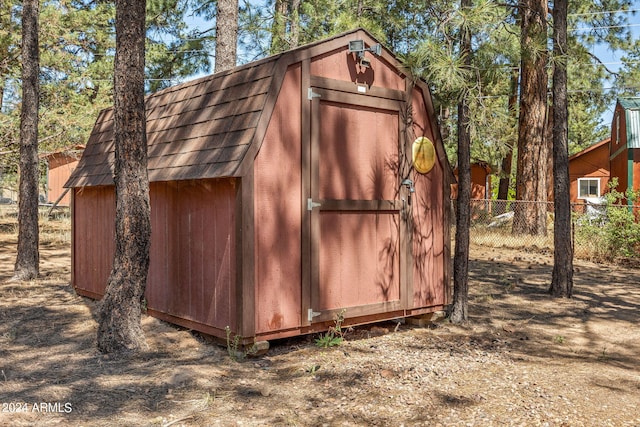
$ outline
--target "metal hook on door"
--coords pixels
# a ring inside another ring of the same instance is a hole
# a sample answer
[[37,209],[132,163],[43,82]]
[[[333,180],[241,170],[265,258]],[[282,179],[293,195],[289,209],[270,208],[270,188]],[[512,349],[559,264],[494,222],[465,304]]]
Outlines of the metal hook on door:
[[415,193],[414,183],[410,178],[409,180],[408,178],[403,180],[401,184],[409,189],[408,200],[408,205],[410,206],[411,204],[412,194]]

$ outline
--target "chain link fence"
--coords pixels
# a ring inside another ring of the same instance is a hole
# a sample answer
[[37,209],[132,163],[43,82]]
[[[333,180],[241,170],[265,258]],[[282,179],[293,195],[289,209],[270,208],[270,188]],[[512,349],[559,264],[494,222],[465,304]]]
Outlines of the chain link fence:
[[[66,243],[71,241],[71,224],[70,211],[69,207],[62,206],[40,205],[38,209],[40,234],[39,239],[41,243],[56,242]],[[18,205],[15,203],[0,204],[0,233],[7,235],[13,235],[17,236],[18,230]]]
[[[530,202],[510,200],[471,200],[471,217],[470,240],[473,244],[488,247],[502,247],[548,253],[552,253],[554,245],[554,202]],[[581,258],[610,261],[614,258],[634,258],[640,262],[640,206],[618,205],[585,202],[572,204],[572,237],[575,256]],[[455,219],[456,201],[452,199],[452,211]],[[452,239],[455,235],[455,222],[453,226]]]

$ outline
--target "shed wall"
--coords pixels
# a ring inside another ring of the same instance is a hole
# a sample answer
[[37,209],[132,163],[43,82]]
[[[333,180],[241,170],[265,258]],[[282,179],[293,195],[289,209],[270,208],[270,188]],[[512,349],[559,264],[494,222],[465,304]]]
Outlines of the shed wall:
[[74,188],[73,209],[73,285],[82,294],[96,298],[102,297],[111,270],[115,248],[115,194],[113,186]]
[[236,182],[231,179],[217,179],[151,183],[150,189],[152,220],[152,236],[149,275],[146,295],[149,309],[222,330],[227,326],[235,328],[236,317],[235,280],[236,247],[235,232],[235,210]]
[[[447,304],[447,296],[448,288],[447,277],[448,253],[445,249],[447,232],[444,227],[445,222],[444,189],[444,176],[445,166],[440,158],[431,171],[424,175],[413,171],[412,174],[416,191],[413,198],[412,238],[413,272],[413,308],[439,306]],[[427,136],[432,142],[436,140],[426,112],[424,94],[416,87],[413,92],[413,123],[415,136]]]
[[[75,168],[78,163],[78,159],[65,155],[57,155],[48,157],[49,166],[48,169],[48,202],[54,202],[65,192],[64,185]],[[58,203],[59,206],[70,206],[71,197],[70,192],[67,193]]]
[[301,183],[301,141],[300,137],[301,97],[301,66],[297,64],[288,69],[262,145],[254,164],[255,256],[255,268],[256,334],[298,327],[301,319]]
[[[152,231],[149,274],[146,295],[148,309],[162,317],[171,316],[170,321],[190,327],[192,322],[221,330],[227,325],[234,329],[236,322],[236,305],[235,292],[236,266],[235,213],[236,181],[231,179],[150,183]],[[74,265],[73,284],[79,293],[96,298],[102,298],[111,269],[115,247],[115,190],[113,186],[75,188],[74,207]]]
[[371,61],[371,66],[367,68],[361,67],[354,58],[354,54],[347,51],[345,46],[340,52],[330,52],[312,59],[310,69],[311,75],[325,77],[338,80],[361,83],[373,86],[404,91],[405,87],[404,79],[384,58],[378,57],[370,53],[366,53],[366,58]]

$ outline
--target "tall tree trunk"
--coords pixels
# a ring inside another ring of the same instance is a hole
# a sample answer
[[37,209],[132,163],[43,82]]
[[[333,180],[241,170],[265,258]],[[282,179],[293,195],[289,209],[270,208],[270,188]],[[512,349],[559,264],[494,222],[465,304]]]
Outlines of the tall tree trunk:
[[274,7],[274,17],[271,32],[271,38],[270,53],[274,54],[282,52],[286,50],[286,43],[287,29],[286,23],[287,21],[289,1],[287,0],[276,0]]
[[116,53],[114,69],[114,113],[116,216],[116,247],[113,266],[99,312],[99,324],[97,338],[99,350],[106,353],[133,352],[147,348],[141,325],[141,304],[146,286],[148,271],[151,227],[150,216],[149,187],[147,169],[147,151],[144,94],[145,38],[145,0],[116,0]]
[[[507,151],[504,156],[501,163],[501,168],[502,176],[499,181],[498,195],[497,200],[507,200],[509,191],[512,168],[513,150],[513,145]],[[508,100],[508,108],[509,114],[516,117],[517,111],[518,88],[519,78],[519,68],[512,69],[510,93]],[[500,206],[498,214],[505,212],[506,206]]]
[[569,170],[568,163],[568,113],[567,90],[567,0],[555,0],[553,9],[554,49],[555,64],[553,76],[553,165],[554,187],[554,265],[549,293],[555,297],[571,297],[573,285],[573,247],[571,215]]
[[[468,319],[468,273],[470,218],[471,176],[470,151],[470,113],[467,99],[469,94],[465,91],[458,105],[458,188],[456,218],[456,227],[454,265],[454,289],[453,300],[449,314],[450,322],[455,323],[462,323]],[[471,63],[471,35],[468,29],[463,26],[461,33],[461,54],[463,58],[465,68],[470,69]],[[471,0],[461,0],[461,10],[471,8]]]
[[274,7],[274,17],[271,32],[272,38],[271,40],[270,53],[275,54],[297,47],[299,43],[299,11],[301,0],[276,0]]
[[548,148],[546,137],[547,111],[547,87],[548,83],[547,70],[547,0],[520,0],[521,28],[521,51],[522,55],[521,72],[519,124],[516,188],[516,200],[524,202],[515,204],[513,227],[513,234],[546,235],[547,168]]
[[39,0],[24,0],[22,10],[22,102],[20,132],[20,152],[18,238],[17,256],[14,271],[13,280],[29,280],[37,277],[39,273],[39,260],[38,199],[39,195],[38,184],[39,180],[38,155],[38,121],[39,99],[39,53],[38,38]]
[[231,69],[236,66],[237,54],[238,11],[238,0],[218,0],[216,22],[216,41],[215,64],[215,72]]
[[295,48],[299,46],[299,42],[300,22],[299,18],[300,16],[300,10],[301,0],[291,0],[290,17],[290,34],[289,38],[290,40],[289,45],[289,49]]

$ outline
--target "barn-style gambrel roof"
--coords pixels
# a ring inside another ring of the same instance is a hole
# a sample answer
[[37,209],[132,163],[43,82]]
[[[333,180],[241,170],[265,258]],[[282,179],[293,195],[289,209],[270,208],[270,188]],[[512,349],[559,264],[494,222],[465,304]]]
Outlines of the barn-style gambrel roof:
[[[259,149],[268,125],[288,66],[302,60],[345,48],[353,37],[363,38],[370,45],[378,42],[363,29],[357,29],[339,35],[254,62],[159,91],[146,97],[148,158],[149,181],[168,181],[241,176]],[[113,185],[114,156],[113,108],[108,108],[99,114],[79,164],[65,185],[71,187]],[[383,49],[382,56],[399,69],[401,64],[390,51]],[[427,107],[433,120],[434,132],[440,139],[432,104]],[[446,158],[441,142],[436,145],[439,158]],[[417,82],[427,94],[429,90],[424,82]],[[448,174],[452,173],[447,163]]]
[[[255,63],[226,72],[215,74],[157,92],[146,98],[147,122],[148,168],[150,181],[164,181],[233,176],[247,151],[260,124],[270,112],[267,107],[272,107],[276,97],[269,94],[277,91],[279,82],[274,79],[277,58],[273,57],[268,60]],[[113,125],[113,108],[101,111],[88,141],[82,159],[65,186],[71,187],[113,185],[114,144]]]

